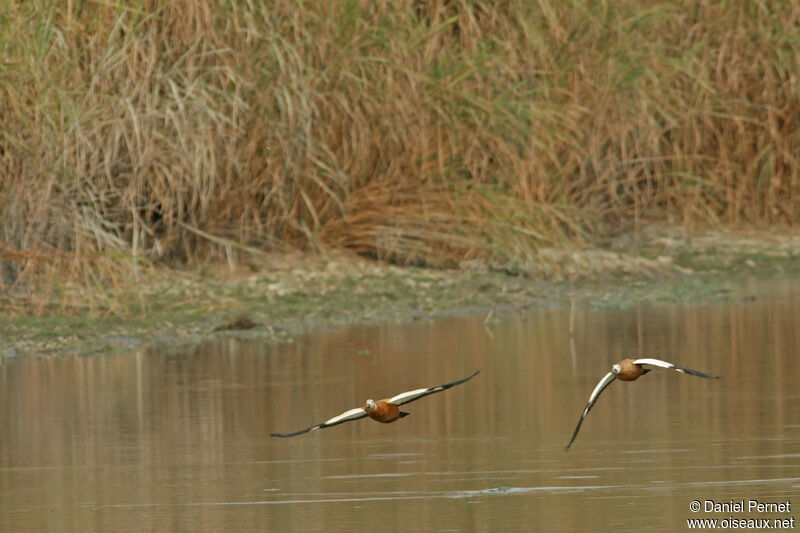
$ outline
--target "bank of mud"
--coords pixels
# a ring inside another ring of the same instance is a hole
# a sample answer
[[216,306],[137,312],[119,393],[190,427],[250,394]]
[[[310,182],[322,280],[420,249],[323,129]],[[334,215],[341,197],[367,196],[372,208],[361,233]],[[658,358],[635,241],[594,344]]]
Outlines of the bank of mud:
[[800,279],[800,235],[758,233],[721,235],[712,233],[691,237],[663,233],[642,243],[627,235],[601,249],[543,250],[536,265],[510,261],[506,264],[463,263],[457,269],[445,270],[389,265],[339,252],[309,255],[285,254],[250,260],[234,267],[219,265],[192,272],[156,269],[143,276],[135,291],[142,308],[127,314],[100,316],[90,312],[80,316],[0,317],[0,360],[26,356],[52,356],[132,351],[153,344],[164,350],[178,350],[211,338],[238,337],[270,342],[289,342],[293,336],[308,331],[358,323],[377,323],[428,320],[452,314],[484,314],[489,322],[502,319],[505,314],[527,310],[572,305],[583,307],[624,307],[643,302],[674,302],[686,304],[758,297],[746,281],[788,277]]

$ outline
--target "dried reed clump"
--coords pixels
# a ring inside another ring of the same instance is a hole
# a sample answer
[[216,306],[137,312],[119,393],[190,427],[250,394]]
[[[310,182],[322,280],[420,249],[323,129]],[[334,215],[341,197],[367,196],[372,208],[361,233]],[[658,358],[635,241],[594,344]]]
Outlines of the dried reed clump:
[[74,255],[77,265],[115,265],[121,271],[132,270],[141,259],[182,265],[217,259],[235,260],[237,253],[303,247],[346,247],[380,259],[447,267],[466,260],[521,264],[540,258],[539,248],[588,242],[659,219],[683,225],[796,224],[800,206],[800,130],[797,126],[800,61],[800,9],[790,2],[686,2],[497,2],[430,1],[213,3],[183,0],[163,4],[146,0],[132,4],[12,2],[0,19],[0,241],[4,247],[4,287],[29,284],[28,294],[54,287],[19,274],[51,254]]
[[14,250],[0,243],[0,254],[3,258],[0,268],[0,274],[3,290],[0,294],[0,308],[12,314],[71,314],[78,312],[100,315],[107,314],[128,314],[146,309],[144,294],[140,291],[137,283],[149,276],[150,269],[147,264],[132,259],[124,260],[109,254],[93,254],[85,256],[77,253],[26,251]]

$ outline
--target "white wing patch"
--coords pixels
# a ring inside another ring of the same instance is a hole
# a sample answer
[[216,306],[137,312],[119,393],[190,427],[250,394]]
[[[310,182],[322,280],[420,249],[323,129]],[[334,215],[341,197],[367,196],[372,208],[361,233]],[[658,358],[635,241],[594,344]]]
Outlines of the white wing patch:
[[591,394],[589,399],[580,417],[569,442],[566,447],[567,451],[574,441],[578,433],[584,419],[592,408],[599,396],[606,387],[616,379],[616,377],[613,372],[608,372],[597,385]]
[[327,426],[336,424],[351,420],[355,420],[367,416],[367,413],[364,408],[359,407],[347,411],[335,417],[328,420],[319,426]]
[[614,372],[610,372],[604,376],[604,377],[597,385],[591,394],[588,402],[584,416],[593,405],[601,393],[615,378]]
[[388,402],[398,406],[415,400],[428,395],[446,390],[447,389],[465,382],[471,379],[480,372],[480,369],[469,376],[455,381],[432,387],[417,389],[399,394],[387,400]]
[[438,387],[434,387],[430,388],[423,388],[401,393],[389,399],[388,402],[395,405],[399,405],[410,402],[423,396],[430,393],[437,392]]
[[677,369],[677,365],[662,360],[651,358],[641,358],[632,362],[637,365],[646,364],[663,368],[670,369]]
[[705,378],[708,379],[719,379],[719,376],[712,375],[688,368],[680,367],[675,364],[652,358],[643,358],[634,361],[634,364],[640,365],[643,364],[661,367],[668,369],[672,369],[681,373]]

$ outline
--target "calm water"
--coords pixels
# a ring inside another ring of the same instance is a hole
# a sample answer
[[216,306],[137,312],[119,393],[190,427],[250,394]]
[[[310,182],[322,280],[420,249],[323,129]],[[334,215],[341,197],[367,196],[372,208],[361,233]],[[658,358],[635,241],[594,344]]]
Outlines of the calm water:
[[[279,347],[225,340],[179,355],[149,351],[111,356],[7,361],[0,367],[0,531],[84,531],[314,531],[337,532],[432,531],[557,531],[686,530],[688,518],[800,518],[800,446],[800,286],[789,282],[741,290],[759,297],[705,306],[640,306],[624,311],[575,310],[571,337],[569,308],[528,313],[485,327],[481,316],[399,326],[358,327],[308,335]],[[403,407],[413,414],[391,425],[365,419],[289,439],[270,438],[269,432],[300,429],[376,398],[464,377],[478,368],[483,372],[467,383]],[[724,377],[713,381],[661,370],[630,383],[614,382],[601,396],[568,454],[563,449],[593,387],[616,360],[644,353]],[[691,500],[751,501],[792,503],[791,512],[690,512]]]

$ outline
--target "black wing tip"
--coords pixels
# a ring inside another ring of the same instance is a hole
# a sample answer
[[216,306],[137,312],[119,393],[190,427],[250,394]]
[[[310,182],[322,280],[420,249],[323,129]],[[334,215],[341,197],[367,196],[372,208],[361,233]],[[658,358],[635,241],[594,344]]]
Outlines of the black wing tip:
[[706,373],[691,369],[676,367],[678,369],[682,372],[689,375],[693,375],[697,377],[700,377],[708,379],[721,379],[721,376],[717,375],[706,374]]
[[451,386],[459,385],[464,383],[470,380],[482,371],[479,369],[470,375],[464,378],[458,380],[447,385],[448,389]]
[[[462,384],[471,379],[482,371],[479,369],[470,375],[455,381],[439,386],[440,387],[448,388],[453,386]],[[432,387],[433,390],[439,387]]]
[[568,451],[570,447],[575,441],[578,434],[581,428],[583,422],[585,418],[585,414],[583,415],[582,415],[577,424],[570,439],[569,443],[565,446],[565,451]]
[[[580,423],[574,432],[569,442],[565,447],[565,452],[569,450],[571,446],[575,441],[580,428]],[[582,419],[581,422],[582,424]]]
[[300,433],[270,433],[271,438],[272,437],[285,438],[296,436],[302,434],[302,432]]
[[273,437],[284,438],[297,436],[311,431],[319,428],[313,427],[311,428],[307,428],[293,432],[285,433],[270,433],[270,436]]

